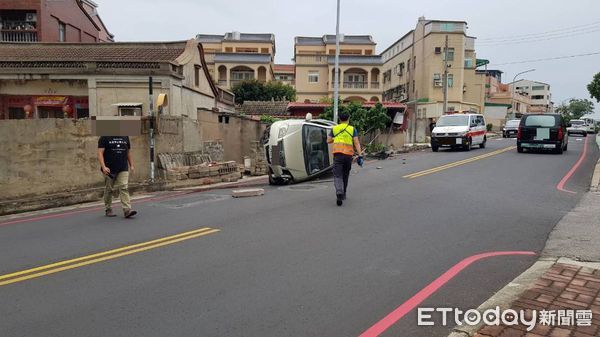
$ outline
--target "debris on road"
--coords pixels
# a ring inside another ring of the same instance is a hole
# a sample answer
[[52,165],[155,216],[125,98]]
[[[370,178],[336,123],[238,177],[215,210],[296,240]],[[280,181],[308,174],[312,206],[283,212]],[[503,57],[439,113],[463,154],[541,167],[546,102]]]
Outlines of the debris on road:
[[381,166],[377,166],[376,169],[382,169],[382,167]]
[[254,188],[256,189],[243,189],[233,190],[232,193],[232,197],[237,198],[249,197],[260,196],[264,195],[264,189],[258,188]]

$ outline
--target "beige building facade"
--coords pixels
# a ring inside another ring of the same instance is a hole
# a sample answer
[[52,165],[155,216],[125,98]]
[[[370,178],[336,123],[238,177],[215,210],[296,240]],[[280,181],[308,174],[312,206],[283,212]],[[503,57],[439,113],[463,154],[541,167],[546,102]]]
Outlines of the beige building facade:
[[273,34],[254,34],[235,32],[236,31],[221,35],[211,35],[201,34],[197,35],[197,40],[204,46],[206,62],[207,63],[209,72],[217,85],[222,88],[230,89],[243,81],[250,80],[257,80],[266,82],[274,80],[274,59],[276,51],[275,38]]
[[467,23],[462,21],[450,21],[428,20],[423,17],[418,20],[416,27],[394,43],[382,53],[383,67],[383,101],[418,101],[417,117],[433,119],[443,115],[444,87],[444,73],[446,49],[446,38],[448,44],[447,51],[448,75],[447,79],[448,91],[448,107],[446,112],[461,111],[482,112],[485,100],[485,75],[476,73],[477,61],[475,51],[475,38],[466,35]]
[[[340,81],[339,88],[340,98],[344,101],[381,101],[382,97],[381,82],[381,69],[382,65],[381,56],[376,55],[376,44],[371,36],[365,35],[350,35],[341,37],[340,46]],[[333,98],[334,93],[335,59],[336,40],[334,35],[327,35],[320,37],[295,37],[295,74],[297,97],[298,102],[317,102],[325,98]]]

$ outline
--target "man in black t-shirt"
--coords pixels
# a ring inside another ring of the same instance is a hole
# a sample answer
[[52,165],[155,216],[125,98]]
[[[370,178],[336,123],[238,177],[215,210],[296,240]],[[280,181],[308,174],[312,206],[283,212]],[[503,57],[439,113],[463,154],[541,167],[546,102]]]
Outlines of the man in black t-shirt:
[[98,157],[101,167],[101,171],[105,176],[105,188],[104,193],[105,215],[109,217],[117,216],[112,212],[112,198],[114,190],[118,190],[125,218],[132,218],[137,212],[132,210],[130,200],[128,189],[128,184],[129,172],[134,173],[134,168],[130,152],[130,144],[129,137],[125,136],[101,136],[98,142]]

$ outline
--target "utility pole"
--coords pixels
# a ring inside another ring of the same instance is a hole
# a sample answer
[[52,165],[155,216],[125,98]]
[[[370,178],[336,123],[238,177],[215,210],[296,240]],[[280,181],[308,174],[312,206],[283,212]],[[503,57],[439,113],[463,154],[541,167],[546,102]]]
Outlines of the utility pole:
[[149,111],[150,119],[150,126],[149,130],[150,142],[150,179],[153,183],[155,179],[155,165],[154,160],[155,142],[154,133],[155,119],[153,108],[154,108],[153,103],[153,79],[150,75],[149,80],[149,105],[150,113]]
[[443,114],[447,113],[448,103],[448,48],[448,41],[449,39],[447,34],[445,37],[444,65],[443,86],[443,96],[444,94],[443,103],[443,110],[442,114]]
[[339,67],[340,43],[340,35],[339,31],[340,17],[340,0],[337,0],[337,8],[336,31],[336,43],[335,64],[334,87],[334,112],[333,121],[337,123],[338,122],[339,96],[339,84],[340,80]]
[[516,115],[515,111],[516,99],[515,100],[516,94],[516,81],[517,77],[523,74],[535,71],[537,69],[530,69],[516,74],[513,79],[511,91],[511,106],[513,117],[512,115],[513,119]]

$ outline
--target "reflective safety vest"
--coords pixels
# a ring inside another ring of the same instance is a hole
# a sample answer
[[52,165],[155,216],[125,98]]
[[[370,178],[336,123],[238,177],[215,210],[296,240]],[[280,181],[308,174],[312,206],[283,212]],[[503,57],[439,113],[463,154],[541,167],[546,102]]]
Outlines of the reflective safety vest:
[[355,128],[345,123],[335,125],[332,130],[333,136],[333,153],[339,153],[352,156],[353,154],[354,156],[353,137]]

